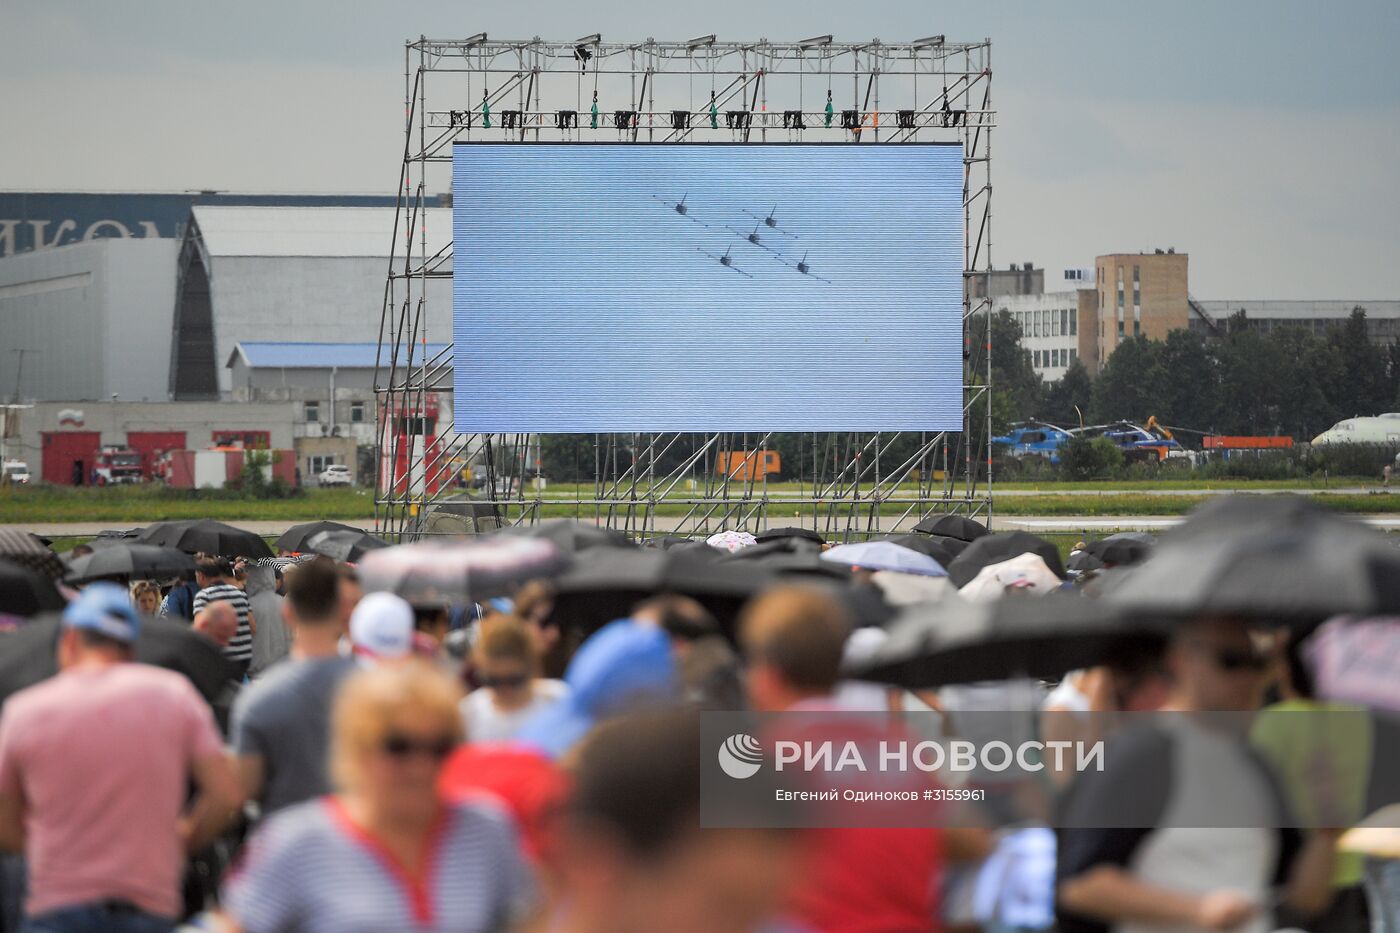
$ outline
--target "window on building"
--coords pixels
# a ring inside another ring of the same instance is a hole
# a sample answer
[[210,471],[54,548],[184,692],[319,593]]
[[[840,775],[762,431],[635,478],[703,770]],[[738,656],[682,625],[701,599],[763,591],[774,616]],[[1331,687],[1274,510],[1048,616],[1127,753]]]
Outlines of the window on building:
[[1035,350],[1033,360],[1033,367],[1038,369],[1041,368],[1041,350]]
[[1077,309],[1070,309],[1069,314],[1068,323],[1069,327],[1068,332],[1071,336],[1075,336],[1077,333]]
[[1060,365],[1060,350],[1057,348],[1051,350],[1051,367],[1057,367]]
[[1140,320],[1134,319],[1134,327],[1133,329],[1135,337],[1141,336],[1141,324]]
[[365,419],[365,403],[361,401],[355,401],[350,404],[350,421],[353,423],[363,423]]
[[1117,335],[1120,340],[1125,336],[1125,322],[1120,318],[1117,322]]
[[330,455],[312,455],[307,458],[307,464],[308,474],[313,477],[318,475],[336,462],[335,457]]
[[1069,365],[1072,365],[1077,359],[1077,350],[1073,348],[1068,351],[1069,359]]
[[1051,328],[1051,336],[1057,336],[1060,334],[1060,319],[1057,311],[1052,309],[1049,313]]
[[304,403],[304,418],[307,423],[315,423],[319,422],[320,406],[318,401],[309,401]]

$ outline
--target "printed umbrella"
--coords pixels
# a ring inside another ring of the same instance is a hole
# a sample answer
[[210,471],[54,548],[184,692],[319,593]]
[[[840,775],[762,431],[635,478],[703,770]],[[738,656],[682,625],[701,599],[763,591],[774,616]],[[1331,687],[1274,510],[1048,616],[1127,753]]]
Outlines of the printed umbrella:
[[1041,555],[1026,552],[1002,562],[984,567],[973,580],[959,589],[959,594],[966,600],[974,602],[986,602],[997,600],[1010,593],[1021,595],[1043,595],[1058,589],[1063,581],[1047,567]]
[[43,612],[62,610],[65,600],[49,577],[29,567],[0,558],[0,616],[7,615],[27,618]]
[[190,578],[195,570],[195,562],[189,554],[175,548],[127,542],[112,544],[96,549],[91,554],[72,559],[66,579],[72,583],[84,583],[105,578],[120,577],[140,579]]
[[29,567],[56,579],[61,577],[66,569],[59,557],[36,537],[28,533],[11,528],[0,527],[0,557],[14,563]]
[[[234,672],[220,648],[207,638],[191,629],[188,624],[157,618],[143,618],[135,654],[136,660],[173,670],[185,675],[210,704],[217,701]],[[0,703],[19,690],[43,680],[57,672],[57,646],[61,630],[60,618],[55,615],[35,619],[12,633],[0,636]]]
[[1025,532],[1014,532],[990,534],[973,541],[948,567],[948,572],[955,585],[961,589],[974,579],[983,568],[1009,559],[1023,553],[1033,553],[1039,555],[1051,571],[1058,577],[1064,577],[1064,571],[1058,550],[1052,542]]
[[[569,556],[549,540],[518,537],[493,536],[467,542],[423,542],[372,550],[362,556],[358,569],[365,591],[386,591],[395,593],[414,605],[425,606],[463,605],[509,594],[519,585],[531,579],[553,576],[569,565]],[[609,552],[617,549],[595,549]]]
[[820,559],[846,566],[878,571],[888,571],[935,577],[947,576],[947,572],[937,560],[927,555],[903,546],[882,540],[870,541],[836,546],[822,553]]
[[947,514],[940,516],[931,516],[924,519],[914,526],[914,531],[920,533],[954,538],[970,543],[990,533],[985,526],[965,516],[956,514]]
[[338,522],[330,521],[316,521],[292,526],[282,533],[275,542],[276,550],[292,552],[302,552],[310,550],[309,543],[310,539],[321,532],[334,531],[353,532],[365,535],[365,530]]

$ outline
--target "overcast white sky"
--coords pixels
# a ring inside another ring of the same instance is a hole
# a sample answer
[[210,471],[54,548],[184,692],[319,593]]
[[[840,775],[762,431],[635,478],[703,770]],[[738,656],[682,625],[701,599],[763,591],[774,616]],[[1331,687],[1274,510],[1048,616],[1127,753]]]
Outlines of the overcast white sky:
[[318,192],[392,193],[401,152],[403,40],[410,36],[459,37],[482,31],[499,38],[572,38],[599,31],[609,40],[678,39],[714,32],[722,39],[791,39],[831,32],[839,39],[992,38],[999,123],[994,145],[994,261],[1043,264],[1051,288],[1064,268],[1090,265],[1095,254],[1172,246],[1191,255],[1191,290],[1198,298],[1400,298],[1400,4],[1393,0],[1183,0],[1170,4],[1093,0],[1055,2],[887,0],[713,0],[703,3],[565,1],[348,4],[326,0],[246,0],[213,4],[153,0],[124,3],[6,0],[0,12],[0,187],[26,190]]

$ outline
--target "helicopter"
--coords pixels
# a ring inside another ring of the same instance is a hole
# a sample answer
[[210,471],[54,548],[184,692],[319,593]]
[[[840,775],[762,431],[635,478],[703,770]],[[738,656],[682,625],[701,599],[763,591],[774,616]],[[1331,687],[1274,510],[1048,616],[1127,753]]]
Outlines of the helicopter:
[[810,266],[807,262],[808,251],[804,251],[803,259],[795,263],[779,258],[780,261],[802,274],[818,280],[827,284],[833,284],[830,280],[812,272]]
[[724,255],[716,255],[705,250],[699,247],[695,247],[698,251],[712,259],[716,260],[723,266],[749,278],[754,278],[751,274],[733,265],[731,254],[732,247],[726,249]]
[[798,235],[790,232],[778,226],[776,220],[776,211],[777,205],[775,204],[767,216],[761,216],[745,209],[744,213],[759,221],[765,226],[774,231],[798,239]]

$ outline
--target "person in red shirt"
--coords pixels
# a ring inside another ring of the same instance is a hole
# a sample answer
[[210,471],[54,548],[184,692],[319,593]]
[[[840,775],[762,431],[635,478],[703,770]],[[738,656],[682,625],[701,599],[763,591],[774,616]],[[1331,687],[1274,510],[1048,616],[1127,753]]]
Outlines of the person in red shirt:
[[[930,828],[888,828],[836,827],[809,831],[804,840],[805,870],[790,902],[789,917],[802,926],[825,933],[887,933],[936,929],[940,872],[940,832]],[[843,650],[852,628],[844,610],[826,594],[809,588],[785,587],[773,590],[749,603],[739,621],[740,642],[747,664],[747,690],[751,707],[758,712],[836,712],[831,696],[838,683]]]

